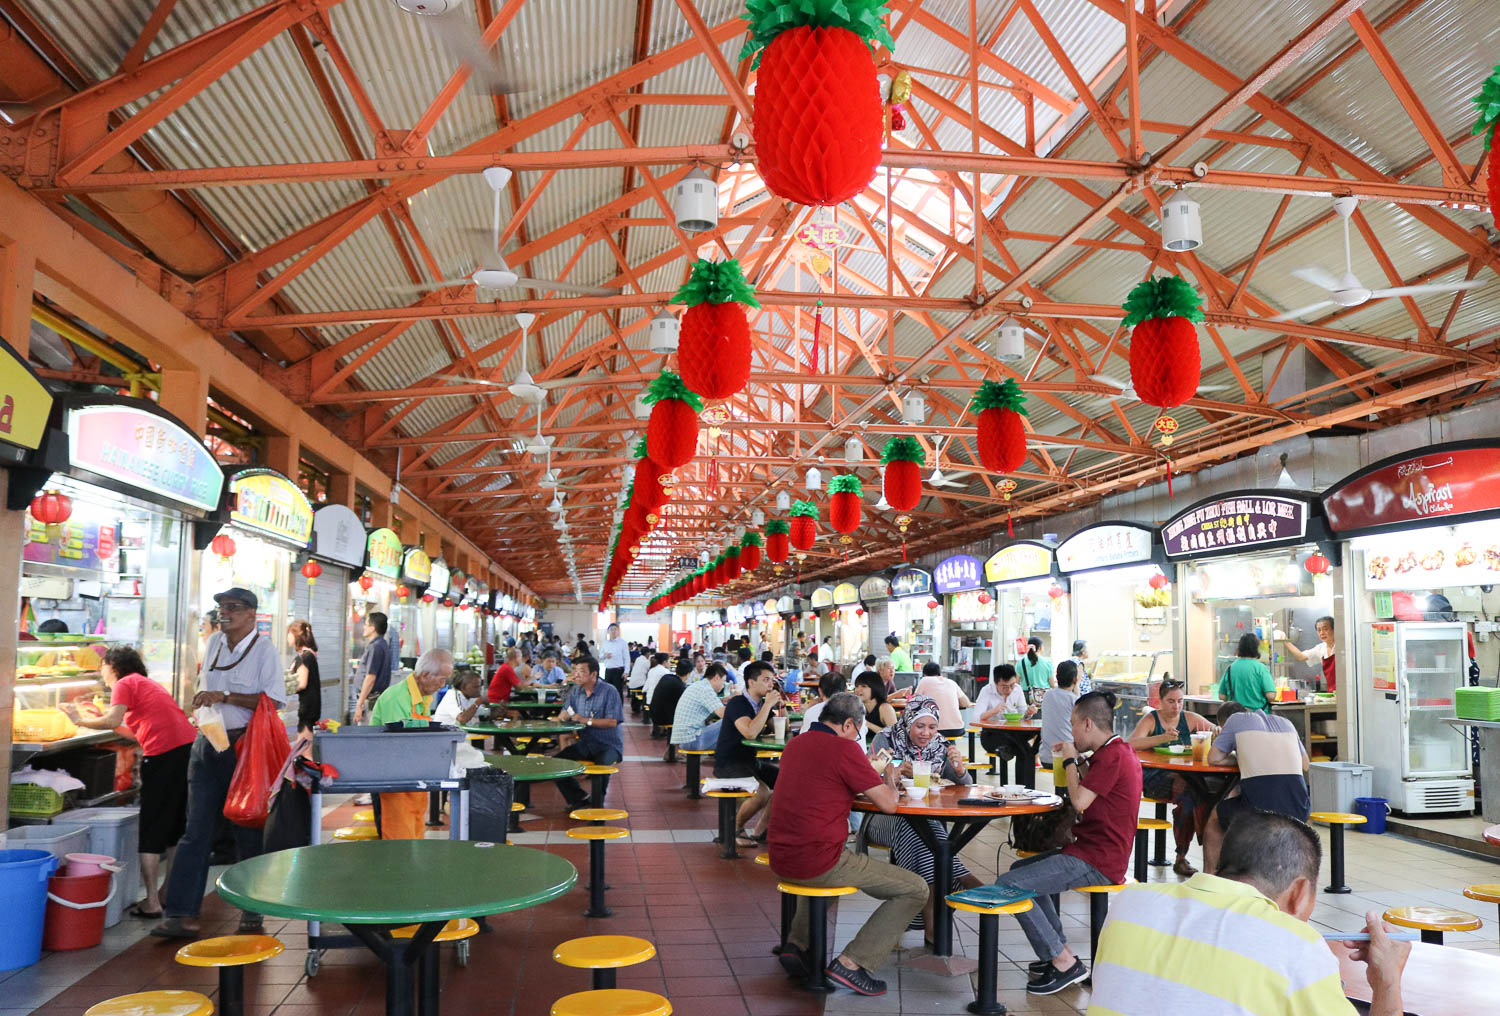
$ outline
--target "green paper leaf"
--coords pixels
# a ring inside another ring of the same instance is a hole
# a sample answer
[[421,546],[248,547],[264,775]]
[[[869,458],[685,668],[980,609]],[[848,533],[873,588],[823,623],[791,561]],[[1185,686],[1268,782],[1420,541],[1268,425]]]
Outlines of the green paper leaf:
[[968,410],[975,414],[988,409],[1002,409],[1014,411],[1022,415],[1029,415],[1024,407],[1026,396],[1014,378],[1008,378],[1001,382],[985,381],[973,396]]
[[1123,306],[1126,313],[1122,326],[1129,329],[1142,321],[1179,316],[1200,323],[1204,318],[1199,296],[1189,283],[1176,276],[1160,276],[1145,280],[1130,291]]
[[737,558],[741,552],[741,547],[737,544],[732,544],[724,550],[727,558]]
[[664,371],[650,383],[642,400],[648,404],[652,404],[665,400],[679,400],[687,403],[697,412],[702,412],[703,406],[702,399],[688,388],[676,372]]
[[694,263],[689,279],[671,299],[671,303],[692,306],[705,303],[717,303],[737,302],[756,308],[760,307],[753,288],[745,278],[736,259],[719,262],[701,259]]
[[759,67],[762,50],[781,32],[798,27],[840,28],[852,32],[863,40],[873,56],[876,42],[893,51],[895,45],[885,21],[888,11],[885,0],[747,0],[745,18],[748,35],[740,54],[740,59],[754,56],[753,68]]
[[1477,107],[1478,119],[1473,129],[1472,134],[1486,133],[1485,146],[1486,151],[1491,149],[1497,124],[1500,123],[1500,65],[1497,65],[1494,71],[1482,84],[1480,93],[1470,101]]
[[908,436],[892,437],[884,447],[881,457],[882,463],[888,464],[895,461],[909,461],[921,466],[925,465],[925,453],[920,444],[915,438]]
[[857,495],[862,494],[861,482],[857,475],[851,474],[842,474],[833,477],[829,482],[828,489],[830,494],[841,493],[851,493]]
[[790,533],[790,526],[788,521],[779,519],[768,521],[766,528],[767,535],[786,535]]
[[639,439],[632,452],[633,457],[640,459],[648,457],[647,444],[646,438],[643,437]]
[[793,502],[788,514],[795,517],[807,517],[817,521],[819,515],[819,510],[816,504],[811,501],[800,500]]
[[742,547],[762,546],[762,537],[757,533],[752,531],[746,533],[741,542]]

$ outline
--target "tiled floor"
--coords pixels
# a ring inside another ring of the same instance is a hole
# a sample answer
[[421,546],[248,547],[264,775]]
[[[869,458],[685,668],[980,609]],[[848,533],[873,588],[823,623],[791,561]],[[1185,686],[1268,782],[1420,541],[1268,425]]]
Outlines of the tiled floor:
[[[460,969],[448,950],[442,999],[446,1012],[528,1016],[547,1013],[554,998],[588,988],[587,972],[558,967],[550,958],[552,946],[570,937],[603,933],[635,934],[655,942],[658,958],[620,974],[620,984],[662,992],[687,1016],[775,1016],[779,1014],[904,1013],[959,1014],[974,996],[970,977],[946,977],[907,968],[905,947],[881,972],[892,988],[885,997],[863,998],[842,990],[826,997],[806,994],[786,979],[770,950],[778,939],[779,905],[771,872],[750,860],[723,861],[711,840],[716,823],[714,801],[688,801],[681,791],[685,768],[661,763],[662,743],[651,741],[645,728],[627,726],[627,760],[611,785],[608,804],[628,810],[632,838],[606,845],[611,919],[585,919],[587,848],[560,834],[571,824],[556,789],[537,784],[523,833],[514,840],[568,858],[584,876],[573,894],[542,907],[490,919],[494,932],[473,939],[470,962]],[[1347,840],[1349,896],[1320,895],[1314,923],[1343,930],[1363,924],[1363,911],[1406,902],[1442,903],[1479,914],[1487,922],[1481,931],[1447,936],[1451,945],[1496,953],[1495,908],[1462,898],[1464,884],[1500,880],[1500,864],[1393,836],[1350,835]],[[97,949],[48,956],[33,968],[0,976],[0,1016],[77,1013],[102,998],[150,987],[189,987],[213,995],[215,972],[179,967],[171,960],[176,945],[145,936],[147,922],[125,919]],[[269,920],[266,926],[288,946],[286,954],[247,972],[247,999],[254,1016],[348,1016],[383,1012],[383,972],[364,948],[328,951],[315,978],[304,976],[305,924]],[[1087,1007],[1087,989],[1070,989],[1050,999],[1026,995],[1024,965],[1032,958],[1018,927],[1001,919],[999,1000],[1016,1013],[1078,1013]],[[968,867],[983,878],[1009,866],[1015,856],[1003,847],[1004,822],[996,822],[963,853]],[[849,939],[875,902],[859,895],[836,906],[834,947]],[[1063,911],[1069,935],[1087,951],[1087,904],[1080,895],[1064,894]],[[231,931],[237,915],[211,895],[204,906],[210,934]],[[956,931],[957,952],[975,955],[978,920],[961,914]],[[351,809],[346,803],[325,816],[325,828],[349,822]],[[903,945],[920,948],[921,932],[911,932]],[[1152,878],[1172,877],[1168,869],[1151,869]]]

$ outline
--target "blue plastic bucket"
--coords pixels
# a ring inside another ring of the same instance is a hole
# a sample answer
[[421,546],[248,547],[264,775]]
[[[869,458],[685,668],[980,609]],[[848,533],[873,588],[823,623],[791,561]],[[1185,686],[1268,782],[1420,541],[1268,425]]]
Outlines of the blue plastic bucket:
[[35,964],[40,958],[43,926],[49,879],[57,867],[58,860],[48,851],[30,849],[0,850],[0,971],[8,971]]
[[1375,797],[1359,797],[1354,800],[1354,811],[1366,817],[1367,822],[1353,826],[1356,831],[1368,834],[1383,834],[1386,829],[1386,821],[1390,808],[1387,799]]

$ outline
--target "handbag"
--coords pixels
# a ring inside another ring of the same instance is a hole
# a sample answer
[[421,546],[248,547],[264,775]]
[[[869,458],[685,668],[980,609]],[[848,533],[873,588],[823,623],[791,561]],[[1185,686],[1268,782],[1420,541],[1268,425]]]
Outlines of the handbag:
[[1077,811],[1065,797],[1062,806],[1055,810],[1033,814],[1016,815],[1011,818],[1007,844],[1014,850],[1032,853],[1041,853],[1059,849],[1074,842],[1073,826],[1078,816]]

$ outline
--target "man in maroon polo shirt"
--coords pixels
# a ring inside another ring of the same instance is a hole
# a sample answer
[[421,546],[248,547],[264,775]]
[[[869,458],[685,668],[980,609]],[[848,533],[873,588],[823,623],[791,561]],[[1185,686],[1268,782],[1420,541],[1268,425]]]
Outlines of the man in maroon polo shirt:
[[[863,704],[857,696],[844,691],[828,698],[818,721],[788,743],[781,760],[776,793],[772,799],[769,842],[771,870],[784,881],[816,887],[852,886],[883,902],[826,971],[829,978],[863,995],[883,995],[887,986],[871,973],[886,961],[908,924],[926,902],[929,887],[919,874],[845,849],[850,811],[856,795],[863,795],[888,815],[896,812],[896,774],[888,758],[869,759],[862,748]],[[806,898],[800,897],[781,962],[794,977],[808,974],[809,917]]]

